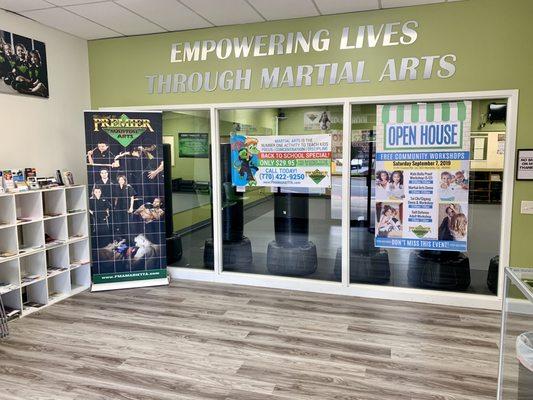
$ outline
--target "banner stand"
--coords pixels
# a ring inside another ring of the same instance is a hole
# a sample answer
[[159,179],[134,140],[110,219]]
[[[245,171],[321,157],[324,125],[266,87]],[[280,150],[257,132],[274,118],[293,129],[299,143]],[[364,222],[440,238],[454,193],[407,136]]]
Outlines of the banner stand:
[[119,282],[107,283],[93,284],[91,288],[91,292],[96,292],[112,290],[125,289],[136,288],[140,287],[161,286],[165,286],[170,283],[170,279],[168,278],[153,279],[138,281],[131,281]]
[[152,286],[169,285],[167,269],[166,248],[164,166],[162,131],[162,112],[108,111],[85,111],[86,155],[91,236],[92,282],[91,292],[99,291]]

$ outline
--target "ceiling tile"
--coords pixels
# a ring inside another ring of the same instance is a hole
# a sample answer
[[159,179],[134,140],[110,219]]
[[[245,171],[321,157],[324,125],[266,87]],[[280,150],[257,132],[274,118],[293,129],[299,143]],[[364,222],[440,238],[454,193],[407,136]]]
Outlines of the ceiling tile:
[[293,0],[289,1],[285,0],[248,0],[249,3],[264,17],[268,20],[277,20],[295,18],[314,16],[319,15],[318,11],[312,1],[313,0]]
[[171,31],[183,30],[208,27],[213,25],[204,19],[176,0],[152,0],[148,2],[145,0],[117,0],[116,2],[126,8]]
[[184,4],[185,4],[202,16],[217,26],[255,22],[260,22],[265,20],[244,0],[219,0],[215,1],[211,0],[179,0]]
[[0,8],[16,12],[41,9],[53,7],[53,5],[43,0],[0,0]]
[[440,3],[444,2],[446,0],[383,0],[381,1],[382,5],[382,8],[391,8],[395,7],[412,6],[425,4]]
[[64,6],[75,5],[91,3],[102,2],[102,0],[45,0],[48,2],[53,4],[57,6]]
[[79,15],[89,19],[113,30],[121,33],[125,35],[135,35],[162,32],[166,30],[158,26],[113,2],[98,3],[87,4],[65,7],[65,8]]
[[121,36],[118,33],[97,24],[61,8],[53,8],[48,9],[25,12],[22,14],[43,24],[85,39],[98,39],[108,37],[112,37]]
[[378,0],[315,0],[316,3],[319,9],[322,14],[332,14],[353,12],[371,10],[379,9],[379,4]]

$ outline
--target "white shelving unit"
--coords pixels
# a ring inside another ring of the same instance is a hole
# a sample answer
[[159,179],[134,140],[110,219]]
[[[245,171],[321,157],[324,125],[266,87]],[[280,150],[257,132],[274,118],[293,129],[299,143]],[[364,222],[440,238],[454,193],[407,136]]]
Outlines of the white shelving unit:
[[[18,315],[22,317],[90,288],[91,281],[90,268],[90,255],[86,193],[85,185],[4,194],[0,194],[0,282],[10,284],[6,286],[0,286],[0,292],[4,305],[20,311]],[[44,304],[40,307],[31,307],[25,304],[29,302]]]

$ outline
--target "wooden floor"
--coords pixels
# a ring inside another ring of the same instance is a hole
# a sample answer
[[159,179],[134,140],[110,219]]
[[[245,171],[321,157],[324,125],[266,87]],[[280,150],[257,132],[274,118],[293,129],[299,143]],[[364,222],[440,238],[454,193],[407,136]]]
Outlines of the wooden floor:
[[0,398],[28,400],[97,399],[233,399],[238,400],[273,399],[348,399],[369,400],[403,399],[424,400],[495,399],[496,389],[499,325],[498,313],[484,311],[248,287],[183,281],[174,283],[169,287],[135,289],[102,293],[84,293],[33,315],[12,323],[10,339],[0,342]]

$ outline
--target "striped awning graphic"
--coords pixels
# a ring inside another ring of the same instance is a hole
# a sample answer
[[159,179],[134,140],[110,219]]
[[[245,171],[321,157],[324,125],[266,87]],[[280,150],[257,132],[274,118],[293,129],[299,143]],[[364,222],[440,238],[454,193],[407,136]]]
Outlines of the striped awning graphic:
[[467,114],[467,105],[463,102],[445,102],[441,103],[410,104],[404,105],[382,105],[382,124],[400,123],[435,122],[458,121],[465,122]]

